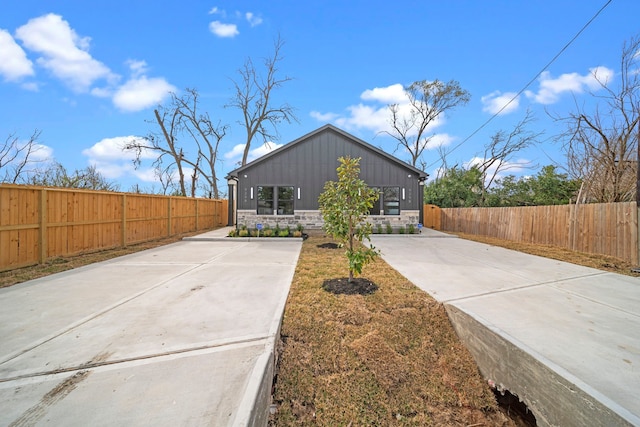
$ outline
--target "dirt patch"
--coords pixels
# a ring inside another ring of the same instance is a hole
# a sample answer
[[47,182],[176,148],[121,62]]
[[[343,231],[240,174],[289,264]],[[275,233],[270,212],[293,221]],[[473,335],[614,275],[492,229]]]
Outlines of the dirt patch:
[[355,278],[350,283],[348,278],[337,278],[335,279],[329,279],[324,281],[322,286],[325,291],[335,294],[356,295],[356,294],[363,295],[369,295],[374,293],[378,288],[378,286],[366,278]]
[[317,245],[318,248],[325,249],[338,249],[339,247],[340,246],[336,243],[332,242],[329,242],[325,243]]

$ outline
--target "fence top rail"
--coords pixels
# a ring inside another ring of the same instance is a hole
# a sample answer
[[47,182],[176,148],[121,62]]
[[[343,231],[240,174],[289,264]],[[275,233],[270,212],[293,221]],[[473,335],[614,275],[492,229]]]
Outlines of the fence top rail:
[[12,184],[0,183],[0,189],[11,189],[40,190],[44,190],[58,192],[88,193],[104,195],[125,195],[168,199],[215,201],[222,201],[227,199],[214,199],[199,197],[194,198],[186,196],[181,196],[163,195],[143,193],[127,192],[110,191],[63,187],[57,187],[41,186],[18,184]]

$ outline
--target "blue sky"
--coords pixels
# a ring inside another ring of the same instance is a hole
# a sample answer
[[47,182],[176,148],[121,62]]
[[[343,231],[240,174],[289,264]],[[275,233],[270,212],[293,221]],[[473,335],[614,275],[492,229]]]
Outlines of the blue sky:
[[[388,127],[387,103],[402,102],[400,88],[418,80],[456,80],[471,93],[471,102],[445,115],[429,132],[436,134],[432,146],[458,147],[446,157],[449,165],[466,164],[482,154],[484,145],[497,130],[510,130],[529,108],[537,118],[531,130],[546,132],[540,144],[518,155],[510,172],[518,175],[536,172],[517,166],[529,162],[540,166],[564,160],[558,145],[551,138],[561,130],[545,111],[562,115],[592,100],[587,91],[595,89],[591,72],[617,79],[622,43],[640,33],[640,2],[633,0],[613,0],[595,20],[519,98],[473,137],[460,145],[508,99],[523,88],[597,12],[607,0],[469,1],[302,1],[153,2],[145,0],[104,2],[24,0],[3,6],[0,15],[0,137],[16,134],[26,139],[36,129],[42,130],[40,156],[58,161],[71,171],[93,165],[125,192],[135,183],[146,189],[156,188],[149,160],[136,170],[131,155],[119,149],[125,140],[157,130],[152,120],[154,107],[167,101],[167,93],[196,87],[201,97],[201,108],[231,128],[220,147],[220,176],[233,169],[240,158],[244,135],[238,111],[224,108],[233,94],[232,80],[248,56],[256,62],[272,54],[274,40],[279,34],[284,41],[281,75],[294,78],[275,94],[275,102],[287,102],[295,108],[300,122],[279,126],[280,139],[269,145],[271,149],[293,140],[329,122],[407,161],[409,157],[388,137],[378,133]],[[425,151],[424,160],[432,177],[440,163],[436,149]],[[253,158],[269,150],[255,141]]]

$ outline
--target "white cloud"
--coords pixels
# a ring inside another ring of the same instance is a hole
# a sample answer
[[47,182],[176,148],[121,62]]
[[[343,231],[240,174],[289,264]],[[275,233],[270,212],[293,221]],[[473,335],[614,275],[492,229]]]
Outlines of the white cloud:
[[[95,165],[96,169],[108,179],[114,179],[121,178],[125,176],[133,176],[144,181],[149,182],[157,181],[153,173],[153,168],[145,167],[136,169],[132,161],[137,157],[135,151],[124,150],[124,146],[129,143],[136,142],[144,142],[143,138],[136,136],[120,136],[122,137],[105,138],[95,144],[89,148],[82,151],[83,155],[89,158],[89,164]],[[146,160],[155,160],[157,155],[148,149],[141,152],[141,159]]]
[[254,27],[260,25],[263,21],[264,20],[260,17],[255,15],[251,12],[247,12],[245,15],[246,20],[248,21],[251,27]]
[[132,112],[139,111],[157,104],[161,102],[171,92],[175,92],[177,89],[163,78],[149,78],[144,75],[139,77],[133,77],[117,89],[113,97],[113,102],[116,107],[124,111]]
[[[82,151],[82,154],[92,159],[107,161],[118,160],[123,160],[130,161],[135,159],[135,152],[126,150],[123,149],[127,144],[136,142],[141,143],[145,141],[143,137],[129,135],[131,136],[125,136],[109,138],[105,138],[95,144],[89,148]],[[146,150],[142,152],[142,158],[147,159],[153,159],[156,157],[153,152]]]
[[[508,174],[512,174],[524,171],[531,167],[531,161],[524,159],[519,159],[512,162],[505,162],[500,166],[501,170],[496,176],[497,180],[503,178]],[[468,161],[464,163],[464,168],[469,168],[472,166],[479,166],[486,160],[477,156],[472,158]],[[498,166],[497,162],[487,170],[487,179],[491,178],[495,172]]]
[[53,148],[43,144],[35,144],[32,151],[30,155],[30,159],[40,162],[47,162],[52,160],[53,158],[54,149]]
[[310,111],[310,116],[318,121],[323,122],[330,122],[339,117],[339,115],[335,113],[321,113],[317,111]]
[[499,114],[507,114],[516,111],[519,106],[519,97],[514,98],[517,93],[511,92],[502,93],[499,91],[495,91],[482,97],[481,101],[483,105],[483,111],[493,114],[501,113]]
[[350,114],[348,116],[335,119],[336,124],[341,127],[345,128],[349,130],[354,129],[367,129],[375,132],[379,132],[389,130],[389,111],[386,106],[380,107],[371,106],[360,103],[360,104],[346,107]]
[[537,93],[527,91],[526,95],[534,101],[545,105],[552,104],[559,101],[561,95],[567,92],[579,94],[589,90],[595,91],[610,81],[614,74],[614,71],[604,66],[591,68],[587,74],[583,75],[576,73],[569,73],[563,74],[556,78],[552,78],[550,73],[546,71],[542,73],[539,79],[540,88]]
[[435,149],[439,147],[445,147],[451,144],[455,139],[454,137],[448,134],[444,133],[434,134],[429,143],[426,149],[430,150]]
[[0,29],[0,76],[3,76],[6,81],[18,81],[25,77],[34,75],[33,64],[27,57],[25,52],[15,41],[8,31]]
[[[283,144],[278,144],[273,142],[269,142],[266,144],[261,144],[258,148],[250,149],[247,161],[250,162],[271,152],[278,148],[283,146]],[[245,144],[237,144],[228,152],[224,154],[224,158],[228,160],[233,160],[235,164],[240,161],[244,151]]]
[[404,91],[404,86],[398,83],[386,87],[370,89],[365,90],[361,95],[361,99],[369,101],[375,101],[387,104],[397,104],[406,103],[408,99]]
[[212,14],[224,14],[224,11],[221,11],[218,7],[214,7],[207,13]]
[[219,37],[226,38],[233,38],[239,34],[238,28],[237,30],[237,25],[233,24],[226,24],[219,21],[212,21],[209,25],[209,30],[215,35]]
[[138,77],[142,75],[145,75],[148,71],[148,67],[146,61],[142,60],[127,60],[125,65],[128,65],[130,70],[133,77]]
[[[313,111],[310,116],[320,121],[332,122],[348,131],[364,129],[376,133],[392,131],[390,123],[391,115],[388,105],[393,104],[397,105],[399,119],[404,117],[408,119],[411,115],[412,108],[401,84],[393,84],[386,87],[379,87],[362,91],[360,99],[369,102],[346,107],[348,114],[344,115],[330,112],[324,113]],[[427,134],[445,123],[445,116],[441,115],[426,128]],[[418,133],[415,128],[413,132],[409,132],[408,136],[414,136]]]
[[96,60],[88,53],[90,38],[86,37],[80,37],[61,16],[54,14],[48,14],[30,20],[24,25],[17,29],[16,36],[26,48],[43,55],[36,59],[38,64],[47,69],[77,92],[87,92],[95,81],[102,79],[112,82],[117,81],[117,76],[113,74],[107,66]]

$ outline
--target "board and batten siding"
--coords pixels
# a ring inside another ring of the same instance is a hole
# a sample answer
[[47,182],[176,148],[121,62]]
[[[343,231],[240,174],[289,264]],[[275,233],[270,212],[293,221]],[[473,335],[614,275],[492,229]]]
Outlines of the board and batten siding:
[[[405,168],[401,162],[395,162],[363,145],[358,143],[331,129],[313,134],[303,141],[284,148],[265,160],[238,170],[238,210],[249,210],[257,208],[257,186],[294,186],[294,210],[318,210],[318,199],[327,181],[337,180],[338,158],[349,156],[353,158],[360,158],[360,176],[369,186],[400,186],[400,210],[419,210],[421,202],[418,176],[408,164]],[[402,200],[402,188],[405,192],[405,196]],[[300,199],[298,199],[298,189],[300,189]],[[254,193],[251,200],[251,188]]]

